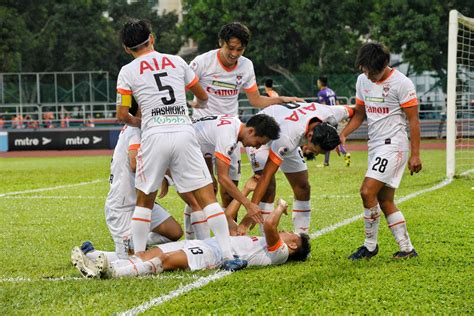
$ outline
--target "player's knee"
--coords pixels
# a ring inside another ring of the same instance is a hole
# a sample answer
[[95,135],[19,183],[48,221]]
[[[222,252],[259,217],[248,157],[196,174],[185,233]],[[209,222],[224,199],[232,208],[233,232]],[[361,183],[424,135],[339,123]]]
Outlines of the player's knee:
[[176,224],[170,232],[170,236],[168,236],[169,239],[173,241],[177,241],[182,237],[184,233],[180,225],[176,223]]
[[293,189],[295,195],[298,199],[302,200],[307,199],[305,200],[309,199],[311,188],[310,183],[305,181],[295,186]]
[[375,199],[376,195],[368,188],[364,186],[363,185],[360,189],[360,195],[362,199],[364,202],[368,202]]

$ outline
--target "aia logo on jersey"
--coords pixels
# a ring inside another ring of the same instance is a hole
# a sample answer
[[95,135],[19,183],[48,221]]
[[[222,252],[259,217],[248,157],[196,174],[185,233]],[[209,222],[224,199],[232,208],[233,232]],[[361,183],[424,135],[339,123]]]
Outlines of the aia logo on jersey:
[[240,85],[242,84],[242,80],[243,76],[242,74],[238,74],[236,77],[236,85]]
[[390,86],[391,85],[387,84],[383,86],[383,90],[382,95],[383,97],[387,97],[389,93],[390,87]]
[[280,147],[278,150],[278,152],[280,156],[284,156],[288,153],[289,149],[288,147],[284,146],[285,147]]

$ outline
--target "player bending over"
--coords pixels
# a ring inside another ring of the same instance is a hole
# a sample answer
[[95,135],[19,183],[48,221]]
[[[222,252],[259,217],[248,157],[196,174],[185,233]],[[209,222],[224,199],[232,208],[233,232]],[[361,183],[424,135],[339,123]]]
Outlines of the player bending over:
[[[191,270],[191,271],[215,268],[221,266],[224,260],[222,253],[215,239],[211,238],[204,240],[187,240],[163,244],[151,249],[147,250],[141,258],[135,256],[128,260],[118,260],[110,263],[105,255],[100,255],[96,263],[86,258],[78,248],[73,249],[73,264],[75,260],[79,270],[84,277],[95,278],[114,278],[151,275],[164,271],[183,270]],[[278,231],[278,226],[282,214],[287,214],[287,203],[280,199],[277,206],[270,216],[264,221],[264,237],[246,236],[231,236],[232,248],[236,255],[247,262],[249,266],[261,266],[282,264],[291,261],[305,261],[310,253],[309,235],[305,234],[300,234]],[[234,270],[230,267],[225,270]]]

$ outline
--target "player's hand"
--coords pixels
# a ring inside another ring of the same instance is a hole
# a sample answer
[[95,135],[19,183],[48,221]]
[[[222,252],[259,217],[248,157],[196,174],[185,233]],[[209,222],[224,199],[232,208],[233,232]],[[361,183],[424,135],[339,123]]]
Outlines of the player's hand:
[[342,134],[339,135],[340,141],[341,141],[340,146],[344,146],[346,142],[346,136],[345,136]]
[[261,213],[261,209],[255,203],[251,203],[247,206],[246,207],[247,211],[247,215],[246,216],[250,218],[256,223],[263,223],[263,218]]
[[249,178],[245,184],[245,188],[249,191],[251,191],[251,192],[255,190],[257,184],[260,177],[260,175],[255,175],[250,178]]
[[283,103],[300,102],[305,102],[305,100],[297,97],[291,97],[284,96],[280,97]]
[[242,236],[247,235],[248,231],[249,231],[249,227],[242,224],[240,224],[239,226],[238,224],[237,235],[238,236]]
[[422,164],[421,160],[419,156],[411,156],[408,163],[408,167],[410,171],[410,175],[413,175],[413,173],[418,173],[422,168]]

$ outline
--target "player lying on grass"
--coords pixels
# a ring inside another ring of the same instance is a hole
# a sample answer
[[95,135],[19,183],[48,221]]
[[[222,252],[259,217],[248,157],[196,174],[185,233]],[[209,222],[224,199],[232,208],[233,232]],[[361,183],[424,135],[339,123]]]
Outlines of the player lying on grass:
[[[104,278],[111,277],[140,276],[154,274],[164,271],[183,269],[196,270],[209,269],[219,267],[223,264],[223,256],[214,237],[203,240],[187,240],[162,244],[146,251],[142,257],[133,256],[126,260],[118,260],[110,262],[105,255],[99,255],[96,262],[86,257],[78,247],[73,248],[71,256],[72,263],[76,266],[84,277],[100,277]],[[287,203],[280,199],[277,206],[270,216],[266,218],[263,227],[265,237],[243,236],[230,236],[233,252],[250,266],[262,266],[276,264],[282,264],[288,261],[305,261],[310,252],[309,236],[305,234],[299,234],[287,232],[279,232],[278,227],[282,213],[287,214]],[[239,209],[240,203],[234,199],[228,207]],[[246,185],[246,189],[249,193],[255,184]],[[226,266],[225,270],[233,270],[232,267]]]
[[[308,232],[310,225],[311,203],[310,198],[311,194],[307,166],[304,160],[300,146],[307,143],[306,150],[315,154],[333,150],[340,142],[337,130],[332,126],[343,120],[352,116],[353,110],[346,106],[329,106],[316,103],[305,103],[301,102],[281,105],[271,105],[260,112],[275,118],[281,129],[279,138],[258,149],[252,148],[247,148],[247,153],[251,162],[253,171],[262,175],[252,198],[252,203],[248,208],[250,214],[255,214],[254,210],[260,210],[264,217],[272,211],[276,185],[274,175],[280,167],[292,188],[294,195],[292,218],[295,232]],[[244,233],[254,222],[261,222],[262,218],[246,216],[240,228]]]
[[[137,162],[137,152],[140,147],[141,137],[141,129],[125,125],[120,132],[117,144],[114,150],[110,170],[111,171],[109,180],[110,184],[109,192],[105,204],[105,214],[106,222],[115,244],[115,252],[105,252],[111,260],[119,258],[126,259],[130,248],[133,248],[133,243],[131,239],[131,222],[136,203],[135,174]],[[158,204],[155,204],[152,210],[151,217],[151,223],[147,243],[149,245],[158,244],[172,241],[179,240],[183,234],[181,227],[177,221],[162,207]],[[95,250],[90,242],[85,242],[81,248],[86,253],[89,258],[94,259],[101,253]],[[140,116],[136,102],[132,102],[129,113],[134,116]]]

